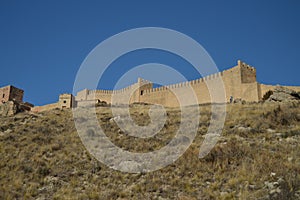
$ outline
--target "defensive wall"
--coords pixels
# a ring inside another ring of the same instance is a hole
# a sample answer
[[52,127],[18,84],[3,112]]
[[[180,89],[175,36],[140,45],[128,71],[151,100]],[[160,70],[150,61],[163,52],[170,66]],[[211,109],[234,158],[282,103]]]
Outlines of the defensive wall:
[[58,102],[41,106],[36,106],[32,108],[31,109],[32,112],[41,112],[50,110],[58,108],[60,109],[71,108],[76,105],[73,104],[76,103],[73,95],[71,94],[61,94],[59,97],[59,98]]
[[[191,81],[185,82],[154,88],[152,82],[139,78],[137,83],[134,84],[120,90],[90,90],[86,89],[78,92],[75,98],[78,105],[82,105],[87,102],[103,101],[115,104],[127,102],[132,103],[141,103],[160,104],[169,107],[175,107],[179,105],[178,100],[175,94],[179,94],[184,96],[188,89],[188,88],[192,88],[197,98],[199,104],[210,103],[223,103],[215,99],[212,100],[211,95],[208,89],[208,84],[213,90],[222,89],[217,83],[221,79],[223,82],[226,98],[225,102],[229,102],[231,96],[236,99],[242,99],[249,102],[257,102],[261,100],[266,92],[270,90],[274,90],[276,86],[257,83],[256,73],[256,69],[253,67],[239,60],[236,66],[224,71]],[[300,91],[300,87],[294,86],[284,86],[295,91]]]
[[40,112],[50,110],[57,108],[63,109],[66,108],[71,108],[77,105],[74,96],[71,94],[63,94],[59,95],[59,99],[58,102],[41,106],[35,106],[27,102],[23,102],[23,99],[24,91],[11,85],[7,85],[9,86],[1,87],[0,90],[0,107],[1,105],[0,112],[5,114],[3,115],[9,115],[14,114],[19,111],[28,110],[26,111]]
[[[60,109],[69,108],[80,106],[93,105],[96,103],[104,102],[115,105],[118,104],[147,103],[152,104],[159,104],[168,107],[174,107],[179,106],[178,96],[187,97],[190,90],[194,93],[197,99],[197,104],[214,103],[224,103],[229,102],[231,96],[235,99],[241,99],[250,102],[259,102],[267,92],[274,89],[279,85],[269,85],[258,83],[257,81],[255,68],[239,60],[236,66],[218,73],[194,80],[180,83],[153,88],[153,83],[149,81],[139,78],[137,82],[125,88],[118,90],[90,90],[86,89],[79,91],[75,97],[71,94],[61,94],[57,102],[46,105],[33,107],[32,104],[23,102],[23,97],[24,91],[15,87],[10,85],[5,87],[0,88],[0,105],[8,104],[7,106],[16,104],[23,109],[35,112],[40,112],[58,108]],[[220,93],[220,97],[225,92],[225,99],[218,97],[212,100],[210,91],[216,94]],[[283,86],[290,89],[300,93],[300,86]],[[188,100],[189,98],[185,98],[185,105],[191,105],[196,103]],[[223,84],[223,88],[218,85],[221,80]],[[209,86],[211,90],[208,89]]]

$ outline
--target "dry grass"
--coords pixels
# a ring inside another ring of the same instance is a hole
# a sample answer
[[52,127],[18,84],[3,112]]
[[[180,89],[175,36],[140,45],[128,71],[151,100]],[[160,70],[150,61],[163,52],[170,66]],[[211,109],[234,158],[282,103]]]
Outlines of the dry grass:
[[[203,159],[198,158],[199,150],[211,118],[210,106],[201,106],[201,118],[197,136],[188,150],[174,163],[160,170],[151,173],[133,174],[122,173],[111,169],[94,159],[83,146],[75,128],[71,110],[55,110],[36,115],[21,113],[13,117],[0,118],[0,199],[159,199],[288,199],[295,199],[300,198],[300,108],[300,103],[292,102],[283,104],[276,103],[242,104],[227,105],[227,113],[225,126],[220,140],[213,150]],[[180,112],[175,109],[167,109],[167,122],[161,131],[152,138],[142,139],[129,136],[120,131],[115,122],[109,121],[112,116],[109,107],[98,107],[97,112],[99,122],[108,137],[118,146],[129,151],[138,152],[149,152],[160,148],[171,140],[180,123]],[[132,117],[138,125],[146,125],[150,123],[150,119],[148,115],[149,105],[134,105],[130,110]],[[88,133],[94,135],[92,128]]]

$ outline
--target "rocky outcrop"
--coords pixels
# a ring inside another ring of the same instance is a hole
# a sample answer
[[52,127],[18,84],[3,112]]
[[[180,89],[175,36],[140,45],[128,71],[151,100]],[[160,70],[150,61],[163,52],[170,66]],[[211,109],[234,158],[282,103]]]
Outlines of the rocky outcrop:
[[0,116],[11,116],[17,114],[19,112],[30,111],[30,110],[33,105],[28,103],[20,103],[13,101],[10,101],[0,104]]
[[273,94],[266,100],[269,101],[282,102],[289,101],[300,100],[300,95],[299,91],[298,93],[292,90],[285,87],[279,86],[274,89]]
[[18,112],[18,108],[17,104],[12,101],[7,101],[9,102],[6,102],[0,105],[0,116],[11,116],[17,113]]

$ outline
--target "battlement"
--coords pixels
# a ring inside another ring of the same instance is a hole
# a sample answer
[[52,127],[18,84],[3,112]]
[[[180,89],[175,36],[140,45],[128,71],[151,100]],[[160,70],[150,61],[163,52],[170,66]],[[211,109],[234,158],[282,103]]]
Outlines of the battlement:
[[[85,89],[78,92],[75,98],[72,94],[61,94],[58,101],[55,103],[42,106],[33,107],[31,110],[37,112],[59,108],[61,109],[66,108],[70,108],[86,104],[85,102],[91,103],[100,102],[105,102],[109,104],[113,101],[121,104],[129,99],[128,103],[132,103],[139,102],[144,103],[159,104],[173,107],[179,105],[174,92],[178,92],[182,94],[186,93],[188,87],[191,87],[194,91],[200,103],[207,103],[211,101],[207,84],[214,84],[214,82],[221,81],[223,82],[226,95],[250,101],[257,101],[261,99],[263,89],[259,90],[260,86],[256,81],[256,69],[253,67],[239,60],[235,66],[226,70],[193,80],[163,86],[155,88],[153,88],[153,82],[140,78],[138,78],[137,82],[124,88],[117,90],[91,90]],[[8,101],[23,102],[23,90],[11,86],[0,88],[0,97],[1,101],[0,104]]]
[[242,68],[252,71],[256,71],[257,70],[253,67],[249,65],[244,62],[243,62],[240,60],[238,60],[238,65],[241,69]]
[[253,67],[239,60],[238,61],[238,67],[240,68],[241,78],[242,83],[253,83],[257,81],[256,78],[256,69]]
[[[138,78],[137,82],[124,88],[117,90],[91,90],[85,89],[78,92],[75,98],[70,94],[61,94],[57,103],[56,103],[34,108],[31,110],[41,111],[56,108],[69,108],[73,106],[85,105],[86,103],[105,102],[109,104],[113,101],[117,104],[123,104],[123,102],[133,103],[138,102],[142,103],[159,104],[174,107],[178,106],[178,102],[175,93],[186,94],[188,86],[192,88],[198,99],[198,103],[212,103],[210,92],[208,88],[208,84],[213,84],[222,80],[226,96],[226,102],[228,102],[230,96],[248,101],[257,101],[261,100],[266,91],[274,86],[266,86],[257,82],[256,77],[256,69],[238,59],[237,65],[221,72],[218,72],[204,77],[189,81],[162,86],[153,89],[153,82],[140,78]],[[5,98],[7,93],[5,88],[0,88],[0,98],[3,93]],[[300,87],[293,87],[299,91]],[[18,100],[22,99],[20,95]],[[20,94],[24,94],[20,90]],[[3,91],[6,91],[5,95]]]
[[138,78],[138,84],[148,84],[153,82],[140,78]]
[[[125,88],[118,90],[85,90],[78,92],[76,99],[81,100],[96,100],[105,101],[110,104],[111,100],[111,97],[116,94],[118,95],[118,98],[122,98],[122,95],[132,95],[131,102],[137,102],[146,101],[145,98],[154,96],[158,96],[158,98],[169,92],[173,90],[180,90],[184,91],[186,87],[191,87],[197,91],[200,90],[205,90],[207,83],[212,83],[215,81],[223,81],[227,87],[226,88],[231,95],[238,96],[242,96],[239,95],[241,84],[248,83],[256,83],[256,72],[255,68],[239,60],[237,63],[237,65],[224,71],[215,73],[204,77],[189,81],[174,84],[153,88],[153,82],[140,78],[138,78],[137,82]],[[206,102],[210,100],[206,98]],[[204,96],[210,96],[205,94]]]

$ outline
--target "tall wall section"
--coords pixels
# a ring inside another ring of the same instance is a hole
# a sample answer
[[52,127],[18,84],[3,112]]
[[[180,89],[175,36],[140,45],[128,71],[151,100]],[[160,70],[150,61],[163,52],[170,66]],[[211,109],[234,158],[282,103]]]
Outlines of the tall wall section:
[[239,60],[237,66],[224,71],[191,81],[157,88],[153,88],[145,91],[140,97],[140,101],[143,102],[155,104],[161,104],[167,106],[173,107],[179,105],[178,100],[175,94],[178,94],[184,96],[187,92],[188,87],[192,88],[198,100],[199,104],[214,102],[214,103],[218,103],[222,101],[222,97],[217,97],[216,99],[212,99],[212,95],[209,90],[208,85],[212,91],[222,89],[218,82],[222,79],[225,92],[225,100],[227,103],[232,95],[235,99],[239,98],[243,99],[247,101],[258,101],[260,98],[258,88],[259,90],[259,85],[256,80],[256,70],[252,67],[240,61]]
[[[227,70],[198,79],[186,82],[154,88],[152,83],[143,79],[139,79],[138,82],[126,88],[119,90],[84,90],[77,93],[76,100],[81,101],[91,101],[97,100],[104,101],[108,103],[119,104],[126,102],[132,103],[137,102],[141,102],[153,104],[159,104],[171,107],[179,106],[179,100],[176,96],[187,96],[188,88],[192,88],[194,93],[196,96],[199,104],[214,102],[219,102],[222,100],[212,100],[208,87],[208,84],[212,89],[210,90],[217,90],[222,89],[217,83],[222,79],[226,97],[226,102],[228,102],[231,96],[249,101],[259,101],[258,84],[256,81],[256,72],[254,68],[238,60],[238,65]],[[186,105],[192,104],[196,102],[189,102],[189,98],[184,98],[185,104]]]
[[259,84],[257,81],[256,73],[256,69],[253,67],[243,62],[239,61],[238,60],[238,65],[241,71],[240,70],[241,76],[241,90],[240,92],[241,98],[247,101],[258,101],[261,99],[260,94],[259,88]]
[[[256,74],[256,69],[253,67],[241,61],[238,61],[236,66],[224,71],[201,78],[187,82],[179,83],[171,85],[154,88],[152,83],[142,79],[138,79],[138,82],[126,88],[119,90],[84,90],[77,93],[76,100],[79,101],[93,101],[97,100],[104,101],[115,104],[122,104],[125,102],[129,102],[129,104],[137,102],[141,102],[153,104],[160,104],[169,107],[174,107],[179,106],[179,101],[178,96],[185,97],[189,97],[188,92],[191,87],[196,96],[199,104],[224,102],[224,98],[218,97],[216,99],[212,99],[212,95],[208,88],[209,86],[214,94],[223,93],[218,91],[225,89],[225,102],[229,102],[231,96],[235,99],[239,98],[251,102],[256,102],[262,99],[263,95],[269,90],[273,90],[276,86],[265,85],[257,83]],[[184,105],[190,105],[196,103],[188,98],[183,98]],[[300,91],[300,87],[287,87],[294,90]],[[218,85],[219,81],[223,81],[223,87]]]

